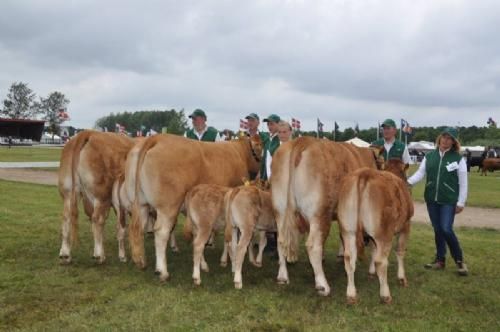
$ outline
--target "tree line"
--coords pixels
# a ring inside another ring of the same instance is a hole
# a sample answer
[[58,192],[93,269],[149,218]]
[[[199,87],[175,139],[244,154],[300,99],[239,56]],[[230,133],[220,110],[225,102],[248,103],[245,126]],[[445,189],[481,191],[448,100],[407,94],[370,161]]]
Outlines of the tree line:
[[0,117],[12,119],[36,119],[40,118],[48,123],[48,131],[54,135],[59,133],[60,125],[69,119],[66,110],[70,100],[62,93],[58,91],[51,92],[47,97],[37,97],[36,93],[28,87],[28,84],[23,82],[14,82],[10,87],[6,97],[3,101],[3,106],[0,110]]

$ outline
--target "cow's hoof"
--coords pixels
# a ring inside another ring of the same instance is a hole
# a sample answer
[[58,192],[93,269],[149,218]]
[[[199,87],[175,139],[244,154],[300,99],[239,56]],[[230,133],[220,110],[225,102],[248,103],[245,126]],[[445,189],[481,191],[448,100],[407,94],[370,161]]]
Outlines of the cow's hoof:
[[277,278],[277,283],[281,285],[287,285],[289,284],[289,280],[287,279],[281,278]]
[[126,263],[127,262],[127,258],[125,257],[119,257],[119,261],[123,263]]
[[220,264],[221,267],[227,267],[227,262],[221,261]]
[[357,296],[347,296],[346,301],[347,304],[350,305],[354,305],[358,303],[358,299]]
[[104,256],[100,256],[96,257],[96,263],[99,265],[101,265],[105,263],[106,259]]
[[235,282],[234,285],[235,285],[235,289],[242,289],[242,282]]
[[60,255],[59,257],[59,261],[61,265],[67,265],[71,264],[72,258],[71,260],[71,256],[67,255]]
[[330,292],[331,291],[323,286],[316,286],[316,290],[318,294],[318,295],[323,296],[329,296]]
[[344,256],[342,255],[337,255],[336,258],[336,262],[339,263],[344,263]]
[[209,271],[209,266],[205,264],[204,266],[202,263],[201,268],[201,270],[204,272],[208,273]]
[[403,279],[398,279],[399,281],[400,286],[405,287],[405,288],[409,286],[407,285],[409,285],[407,279],[405,278],[401,278]]
[[201,284],[201,279],[193,279],[193,282],[195,286],[200,286]]
[[178,247],[171,247],[171,251],[174,253],[179,253],[180,251]]
[[167,273],[163,275],[160,274],[159,278],[159,282],[162,283],[164,283],[168,281],[170,277],[168,273]]
[[380,298],[380,302],[383,304],[391,304],[392,302],[392,297],[390,296],[386,296],[388,297],[382,297]]
[[375,273],[368,273],[368,278],[371,280],[377,279],[375,278],[377,277]]
[[261,268],[262,267],[262,263],[260,262],[254,262],[251,264],[258,268]]

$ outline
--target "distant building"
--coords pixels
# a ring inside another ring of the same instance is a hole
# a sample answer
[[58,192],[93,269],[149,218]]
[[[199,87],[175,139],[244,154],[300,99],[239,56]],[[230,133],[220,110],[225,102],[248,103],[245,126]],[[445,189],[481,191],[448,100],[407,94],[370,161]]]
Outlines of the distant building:
[[0,142],[3,144],[8,141],[8,138],[11,137],[15,143],[25,143],[30,144],[34,141],[36,142],[40,142],[44,128],[45,121],[41,120],[19,119],[12,119],[0,118]]

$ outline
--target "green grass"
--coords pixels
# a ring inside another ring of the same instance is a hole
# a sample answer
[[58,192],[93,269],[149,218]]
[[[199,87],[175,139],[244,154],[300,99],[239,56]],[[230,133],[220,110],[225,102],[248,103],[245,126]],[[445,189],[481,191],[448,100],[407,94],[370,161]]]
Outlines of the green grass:
[[[467,205],[470,206],[496,208],[500,208],[500,172],[498,171],[490,173],[486,176],[482,176],[477,171],[477,167],[474,167],[469,174],[469,180]],[[413,188],[412,194],[415,200],[424,202],[424,198],[425,178]],[[411,175],[417,170],[417,166],[413,165],[410,168],[409,174]]]
[[67,330],[71,331],[94,330],[219,330],[240,331],[255,330],[276,331],[281,330],[412,331],[476,331],[495,331],[500,329],[500,284],[498,280],[500,268],[496,258],[500,233],[494,230],[461,228],[457,230],[471,273],[469,277],[457,277],[451,263],[445,272],[425,271],[422,266],[433,256],[434,247],[432,231],[427,225],[414,225],[411,235],[406,264],[410,287],[406,289],[397,286],[395,257],[391,257],[389,276],[394,303],[389,306],[380,305],[378,298],[378,282],[367,279],[367,261],[359,263],[356,281],[361,302],[352,308],[345,304],[346,279],[342,265],[335,263],[335,253],[338,241],[336,225],[332,228],[325,259],[326,274],[332,287],[332,296],[325,298],[317,296],[314,287],[312,270],[303,251],[298,263],[289,267],[291,285],[279,286],[274,282],[277,272],[277,261],[265,256],[263,269],[258,269],[244,264],[244,290],[234,290],[230,270],[218,266],[221,246],[219,241],[215,250],[206,249],[206,257],[211,269],[210,273],[202,273],[202,287],[194,287],[191,280],[192,252],[190,245],[180,238],[181,227],[176,227],[181,251],[177,254],[168,253],[171,281],[161,285],[153,272],[153,242],[151,236],[146,239],[149,267],[141,272],[131,263],[118,262],[113,217],[107,222],[106,233],[107,264],[98,267],[90,257],[92,252],[92,238],[86,217],[80,216],[80,246],[73,250],[73,265],[59,266],[61,200],[55,187],[0,181],[0,330]]
[[0,162],[36,162],[55,161],[59,161],[62,150],[62,148],[55,147],[51,148],[47,147],[12,147],[10,150],[6,147],[0,147]]

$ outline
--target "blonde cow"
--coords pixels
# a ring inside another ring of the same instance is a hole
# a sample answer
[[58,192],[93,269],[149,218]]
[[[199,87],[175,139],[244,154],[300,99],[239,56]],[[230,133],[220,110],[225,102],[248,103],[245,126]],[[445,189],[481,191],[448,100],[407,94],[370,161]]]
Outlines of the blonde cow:
[[413,202],[407,185],[405,172],[406,166],[399,160],[389,160],[386,167],[386,171],[379,171],[367,168],[360,169],[345,177],[341,185],[338,212],[338,217],[345,250],[344,255],[345,269],[348,277],[347,296],[348,303],[354,303],[358,300],[354,280],[354,274],[358,252],[363,249],[363,232],[369,235],[373,241],[375,246],[372,252],[372,258],[370,266],[370,274],[377,273],[380,284],[380,298],[383,303],[388,303],[392,301],[387,281],[387,273],[388,259],[392,246],[392,241],[395,235],[399,233],[397,251],[398,270],[397,274],[401,285],[406,286],[408,284],[404,268],[404,257],[410,230],[410,221],[414,211]]

